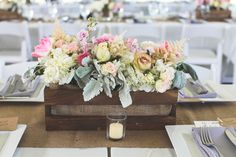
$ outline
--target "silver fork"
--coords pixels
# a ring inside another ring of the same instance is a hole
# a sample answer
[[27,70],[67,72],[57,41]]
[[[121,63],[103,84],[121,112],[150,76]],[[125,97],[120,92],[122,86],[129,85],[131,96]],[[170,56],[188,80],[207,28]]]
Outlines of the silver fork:
[[217,147],[213,141],[209,132],[209,131],[208,127],[201,127],[200,132],[200,137],[203,144],[208,147],[213,147],[216,151],[219,156],[219,157],[223,157],[223,155],[222,155]]

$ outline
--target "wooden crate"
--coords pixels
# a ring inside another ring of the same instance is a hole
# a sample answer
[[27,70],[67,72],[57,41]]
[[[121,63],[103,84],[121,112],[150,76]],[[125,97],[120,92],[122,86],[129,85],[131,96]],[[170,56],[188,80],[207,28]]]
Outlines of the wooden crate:
[[9,20],[17,20],[15,19],[20,20],[22,20],[23,19],[21,15],[20,15],[16,12],[7,11],[3,10],[0,10],[0,21]]
[[212,10],[209,12],[202,12],[201,10],[197,9],[196,12],[196,17],[197,19],[201,19],[209,21],[223,21],[227,19],[231,18],[231,11],[229,10]]
[[82,92],[82,90],[76,87],[72,88],[68,88],[63,86],[57,89],[45,88],[45,116],[46,130],[102,130],[106,128],[106,114],[113,112],[115,113],[119,112],[123,112],[127,114],[127,129],[132,130],[149,130],[164,129],[165,125],[171,125],[176,124],[176,107],[178,91],[176,90],[171,90],[165,93],[161,94],[154,92],[150,93],[142,92],[131,92],[133,103],[130,107],[124,109],[121,105],[117,92],[114,92],[112,98],[107,97],[104,93],[96,97],[88,102],[84,102]]

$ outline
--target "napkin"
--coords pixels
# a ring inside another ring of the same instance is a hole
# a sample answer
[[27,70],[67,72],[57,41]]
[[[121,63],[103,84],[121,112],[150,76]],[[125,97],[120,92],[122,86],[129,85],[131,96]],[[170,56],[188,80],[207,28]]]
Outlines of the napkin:
[[[223,156],[226,157],[235,157],[236,152],[236,148],[230,141],[226,136],[224,132],[226,128],[222,127],[209,127],[209,131],[212,138],[212,139],[217,147],[220,151]],[[218,155],[214,148],[210,147],[208,147],[202,144],[200,136],[200,128],[193,128],[192,130],[192,134],[195,142],[202,153],[204,157],[218,157]]]
[[31,97],[34,93],[40,83],[40,79],[38,76],[35,80],[31,80],[29,79],[25,82],[24,83],[21,77],[22,76],[15,74],[17,75],[11,76],[10,76],[4,86],[0,92],[0,97]]
[[217,97],[217,93],[213,92],[214,91],[210,91],[199,81],[193,81],[192,79],[188,79],[184,88],[179,91],[181,97],[182,96],[184,98],[215,98]]
[[0,133],[0,153],[9,135],[9,133]]

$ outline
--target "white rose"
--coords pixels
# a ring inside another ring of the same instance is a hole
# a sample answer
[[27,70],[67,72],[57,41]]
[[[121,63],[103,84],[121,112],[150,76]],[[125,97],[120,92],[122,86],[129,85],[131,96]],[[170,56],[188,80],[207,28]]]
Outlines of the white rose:
[[156,81],[155,87],[157,92],[163,93],[167,91],[167,90],[171,88],[171,82],[166,80],[160,80]]
[[173,67],[170,67],[166,68],[165,72],[161,73],[160,76],[161,79],[164,80],[172,81],[173,80],[175,76],[175,72],[176,72],[174,68]]

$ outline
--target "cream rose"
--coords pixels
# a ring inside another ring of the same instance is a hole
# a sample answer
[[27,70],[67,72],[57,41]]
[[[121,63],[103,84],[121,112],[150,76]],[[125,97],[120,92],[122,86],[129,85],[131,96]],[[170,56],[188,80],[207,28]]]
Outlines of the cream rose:
[[111,56],[111,55],[108,48],[108,44],[106,42],[98,44],[95,52],[96,57],[98,60],[99,61],[104,62],[109,60]]
[[171,86],[172,82],[167,80],[160,80],[156,81],[155,87],[157,91],[158,92],[163,93],[167,91],[167,90],[171,88]]
[[111,62],[107,62],[107,63],[102,65],[101,70],[102,74],[105,75],[111,74],[115,77],[117,73],[118,67],[114,64]]

